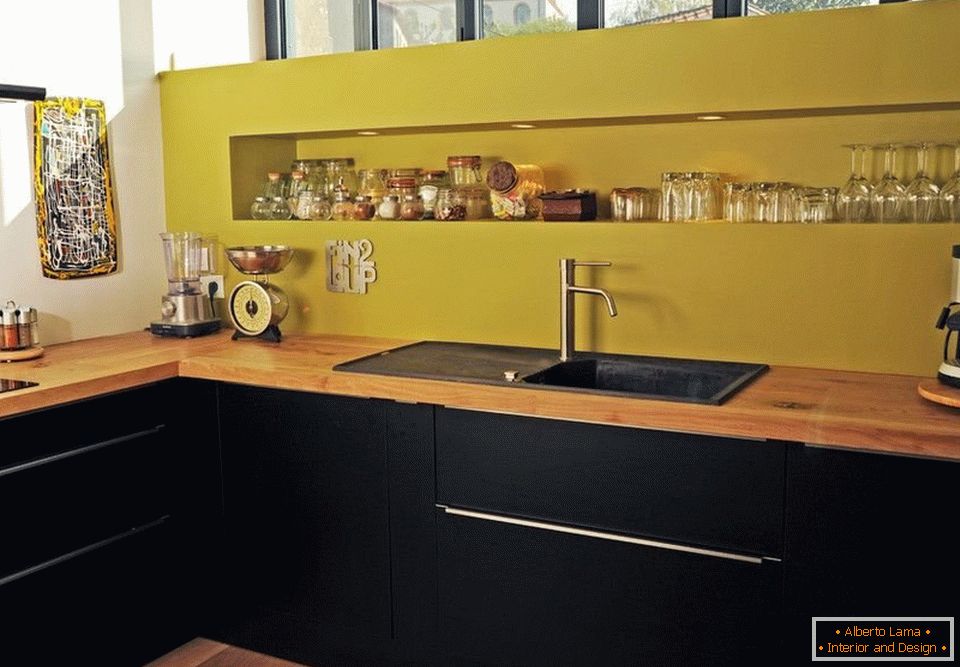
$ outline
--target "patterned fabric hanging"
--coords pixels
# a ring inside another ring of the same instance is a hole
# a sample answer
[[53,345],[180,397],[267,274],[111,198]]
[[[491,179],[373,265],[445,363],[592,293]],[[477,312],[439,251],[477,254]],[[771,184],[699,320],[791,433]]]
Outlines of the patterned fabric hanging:
[[43,275],[50,278],[65,279],[112,273],[118,269],[117,235],[109,164],[104,105],[102,101],[78,98],[52,98],[34,103],[35,191],[37,215],[38,240]]

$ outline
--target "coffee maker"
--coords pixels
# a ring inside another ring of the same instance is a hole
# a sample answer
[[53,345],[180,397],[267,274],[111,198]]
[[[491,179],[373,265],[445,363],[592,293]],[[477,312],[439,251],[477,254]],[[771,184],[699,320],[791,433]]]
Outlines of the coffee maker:
[[[936,324],[936,328],[946,331],[943,350],[943,360],[939,368],[937,377],[943,384],[960,388],[960,310],[954,310],[960,303],[960,245],[953,245],[952,250],[952,269],[951,300],[942,310]],[[951,348],[951,339],[956,332],[957,338],[955,347]]]
[[202,234],[195,232],[160,233],[163,244],[169,292],[161,298],[161,319],[150,323],[150,332],[159,336],[192,337],[213,333],[221,329],[221,319],[215,316],[212,297],[217,284],[211,282],[211,294],[204,293],[201,287]]

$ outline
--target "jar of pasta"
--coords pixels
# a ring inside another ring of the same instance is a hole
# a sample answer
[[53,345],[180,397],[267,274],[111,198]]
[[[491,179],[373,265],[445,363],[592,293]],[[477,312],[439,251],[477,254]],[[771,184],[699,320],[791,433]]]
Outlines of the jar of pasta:
[[490,198],[493,216],[502,220],[521,220],[542,219],[542,202],[540,196],[545,190],[543,171],[538,165],[526,164],[515,164],[505,161],[499,161],[491,167],[487,175],[487,183],[490,188]]

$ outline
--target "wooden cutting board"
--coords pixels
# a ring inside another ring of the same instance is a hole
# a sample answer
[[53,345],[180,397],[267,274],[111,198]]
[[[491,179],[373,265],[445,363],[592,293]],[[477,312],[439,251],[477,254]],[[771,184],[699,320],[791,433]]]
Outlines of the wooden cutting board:
[[960,389],[951,387],[944,384],[935,378],[929,378],[921,381],[918,386],[918,391],[921,396],[926,399],[934,402],[953,407],[960,408]]

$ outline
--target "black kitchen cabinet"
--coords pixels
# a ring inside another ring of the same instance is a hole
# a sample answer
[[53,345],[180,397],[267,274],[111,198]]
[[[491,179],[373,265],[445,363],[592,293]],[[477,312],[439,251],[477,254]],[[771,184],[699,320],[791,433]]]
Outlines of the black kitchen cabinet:
[[787,626],[786,654],[806,663],[811,652],[811,617],[901,617],[960,616],[960,575],[953,546],[957,530],[956,513],[960,495],[960,463],[955,462],[797,445],[789,450],[785,559]]
[[286,658],[306,662],[349,659],[356,647],[369,648],[375,657],[392,636],[390,541],[387,468],[387,402],[224,384],[220,388],[220,416],[224,489],[225,542],[223,550],[225,619],[220,635],[226,640]]
[[768,631],[777,624],[782,592],[781,554],[785,444],[649,431],[437,408],[436,412],[439,628],[445,649],[470,664],[514,664],[518,665],[747,664],[776,650],[776,638]]
[[0,614],[4,628],[0,662],[8,664],[140,664],[195,636],[204,612],[203,559],[196,555],[210,551],[209,535],[217,520],[217,458],[213,385],[178,379],[0,420],[5,445],[0,452],[0,528],[5,540],[0,555]]

